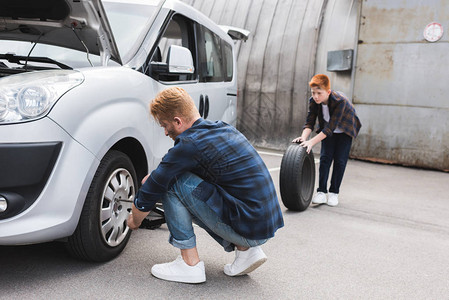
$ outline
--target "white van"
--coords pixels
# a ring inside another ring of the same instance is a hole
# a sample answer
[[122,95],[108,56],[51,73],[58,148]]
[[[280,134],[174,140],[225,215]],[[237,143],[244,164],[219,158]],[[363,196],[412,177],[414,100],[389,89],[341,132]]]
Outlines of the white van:
[[0,245],[13,245],[37,243],[58,240],[65,242],[70,253],[79,258],[95,261],[105,261],[116,257],[126,245],[131,233],[126,224],[133,199],[143,177],[154,169],[173,143],[149,114],[148,103],[160,91],[172,85],[182,86],[194,99],[203,118],[236,124],[237,95],[235,58],[231,36],[245,38],[248,32],[232,28],[227,32],[190,6],[176,1],[128,0],[89,0],[71,1],[67,0],[33,1],[23,0],[1,1],[0,5]]

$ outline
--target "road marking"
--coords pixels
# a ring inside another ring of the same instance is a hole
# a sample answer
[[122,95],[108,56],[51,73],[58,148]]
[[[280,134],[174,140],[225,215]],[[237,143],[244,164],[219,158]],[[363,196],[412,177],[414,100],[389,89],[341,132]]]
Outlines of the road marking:
[[283,154],[271,152],[259,151],[258,152],[259,154],[268,155],[282,157],[283,155]]
[[274,167],[276,168],[272,168],[268,169],[269,172],[273,172],[280,171],[281,168],[279,167]]

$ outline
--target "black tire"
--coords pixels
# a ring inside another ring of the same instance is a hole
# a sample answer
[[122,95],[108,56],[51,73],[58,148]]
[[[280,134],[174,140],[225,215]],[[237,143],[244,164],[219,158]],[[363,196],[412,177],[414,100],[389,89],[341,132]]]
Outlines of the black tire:
[[73,235],[69,237],[66,246],[70,254],[75,257],[84,260],[99,262],[109,261],[119,255],[126,245],[131,235],[131,231],[127,226],[126,221],[131,211],[132,203],[137,191],[137,176],[133,165],[128,156],[118,151],[112,150],[107,153],[102,160],[96,172],[88,192],[77,227]]
[[281,164],[280,175],[280,189],[282,202],[289,210],[298,211],[305,211],[311,202],[315,184],[315,165],[313,152],[311,151],[307,154],[306,149],[298,144],[294,143],[289,146],[283,156]]

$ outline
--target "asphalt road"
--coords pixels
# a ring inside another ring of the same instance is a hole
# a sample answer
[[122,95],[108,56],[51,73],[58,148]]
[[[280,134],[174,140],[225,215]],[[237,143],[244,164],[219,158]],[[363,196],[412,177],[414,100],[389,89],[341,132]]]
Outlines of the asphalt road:
[[[198,228],[196,232],[200,257],[205,262],[207,283],[195,285],[168,282],[156,279],[149,274],[152,264],[170,261],[178,256],[178,251],[167,243],[168,233],[166,225],[156,230],[139,230],[134,232],[126,249],[118,258],[108,263],[98,264],[77,261],[68,256],[59,242],[28,246],[0,247],[0,299],[362,299],[449,299],[449,198],[447,190],[449,177],[447,173],[350,160],[341,189],[339,206],[335,207],[311,205],[306,211],[299,213],[288,211],[283,207],[285,227],[278,231],[276,237],[262,247],[269,258],[264,265],[249,275],[236,278],[227,277],[223,272],[223,266],[233,260],[233,254],[224,252],[204,231]],[[278,189],[281,154],[268,154],[260,150]]]

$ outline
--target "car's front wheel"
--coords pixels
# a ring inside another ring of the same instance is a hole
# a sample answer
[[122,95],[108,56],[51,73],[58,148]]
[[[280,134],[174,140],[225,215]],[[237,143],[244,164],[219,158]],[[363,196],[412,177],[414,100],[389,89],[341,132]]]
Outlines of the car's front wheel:
[[131,211],[132,203],[136,194],[137,184],[136,173],[132,163],[128,156],[118,151],[113,150],[108,152],[102,160],[97,170],[88,192],[83,208],[77,228],[66,244],[69,252],[72,256],[85,260],[101,262],[110,260],[120,254],[128,242],[131,232],[127,225],[127,219]]

